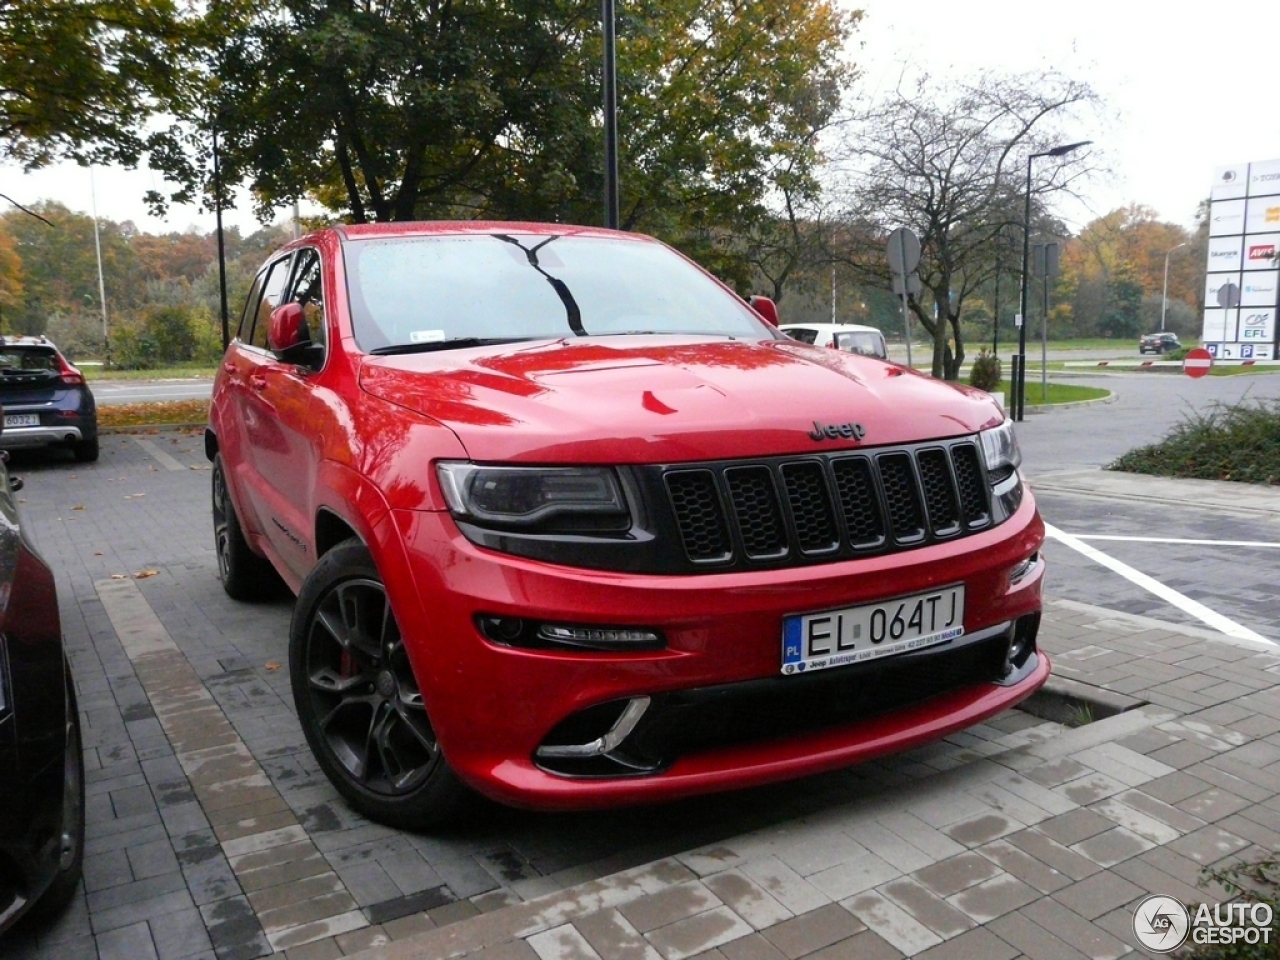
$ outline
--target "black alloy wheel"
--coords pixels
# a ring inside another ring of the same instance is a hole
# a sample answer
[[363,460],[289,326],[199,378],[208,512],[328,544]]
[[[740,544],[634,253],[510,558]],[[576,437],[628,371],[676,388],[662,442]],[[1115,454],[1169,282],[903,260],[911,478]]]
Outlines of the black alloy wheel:
[[358,812],[397,828],[420,829],[441,823],[456,813],[466,791],[443,757],[381,578],[364,544],[354,539],[342,543],[325,555],[305,582],[294,613],[290,638],[290,672],[296,708],[308,743],[331,782]]
[[267,598],[279,592],[282,583],[270,562],[254,553],[243,534],[227,484],[222,456],[218,454],[214,459],[212,474],[211,502],[216,552],[220,578],[228,595],[237,600],[249,601]]

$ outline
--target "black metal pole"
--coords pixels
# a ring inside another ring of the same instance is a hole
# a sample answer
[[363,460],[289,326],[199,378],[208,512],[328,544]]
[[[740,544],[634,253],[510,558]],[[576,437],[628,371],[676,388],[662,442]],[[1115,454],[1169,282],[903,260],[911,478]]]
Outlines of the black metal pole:
[[615,5],[614,0],[602,0],[603,42],[604,47],[603,78],[605,161],[605,204],[606,226],[612,229],[619,229],[619,201],[617,145],[618,134],[617,123],[616,58]]
[[993,345],[992,352],[993,356],[998,356],[998,332],[999,320],[1000,274],[999,247],[997,243],[997,256],[995,272],[995,289],[993,311]]
[[1017,382],[1013,385],[1015,393],[1013,398],[1014,416],[1015,421],[1022,421],[1024,412],[1025,388],[1025,355],[1028,299],[1028,270],[1031,205],[1031,178],[1032,160],[1040,154],[1030,154],[1027,159],[1027,165],[1024,216],[1024,231],[1020,278],[1020,319],[1018,343],[1018,367]]
[[212,155],[216,234],[219,276],[221,331],[224,351],[230,343],[224,235],[222,215],[222,186],[218,145],[216,119],[212,126]]

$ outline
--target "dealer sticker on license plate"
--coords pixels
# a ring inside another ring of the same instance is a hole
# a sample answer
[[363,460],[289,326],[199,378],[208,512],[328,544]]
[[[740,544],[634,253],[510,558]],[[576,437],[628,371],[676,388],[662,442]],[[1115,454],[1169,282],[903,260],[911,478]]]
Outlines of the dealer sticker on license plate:
[[4,416],[4,427],[14,427],[39,426],[39,418],[38,414],[12,414]]
[[954,586],[879,603],[809,614],[786,616],[783,621],[781,673],[791,675],[877,659],[941,644],[964,634],[964,584]]

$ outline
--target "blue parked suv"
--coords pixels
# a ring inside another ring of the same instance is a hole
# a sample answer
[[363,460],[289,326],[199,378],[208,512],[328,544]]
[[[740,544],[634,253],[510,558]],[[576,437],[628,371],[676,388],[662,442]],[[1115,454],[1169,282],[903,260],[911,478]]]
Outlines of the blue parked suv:
[[0,405],[3,409],[3,440],[6,449],[49,446],[69,448],[79,462],[89,462],[98,460],[99,448],[96,403],[83,375],[44,337],[0,337]]

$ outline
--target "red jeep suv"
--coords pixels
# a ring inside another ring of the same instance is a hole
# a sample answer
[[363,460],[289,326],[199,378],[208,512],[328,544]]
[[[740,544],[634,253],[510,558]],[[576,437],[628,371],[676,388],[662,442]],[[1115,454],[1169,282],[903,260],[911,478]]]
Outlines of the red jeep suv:
[[672,249],[641,236],[561,225],[470,222],[337,226],[301,238],[271,257],[258,275],[216,382],[205,446],[212,463],[212,509],[221,579],[232,598],[251,599],[279,577],[297,594],[288,659],[299,720],[320,765],[355,809],[391,825],[422,827],[442,820],[473,789],[505,803],[549,810],[652,801],[796,778],[932,741],[1019,703],[1045,682],[1050,665],[1035,643],[1041,607],[1043,525],[1021,476],[1013,428],[989,394],[943,383],[883,360],[808,346],[785,337],[728,288]]

